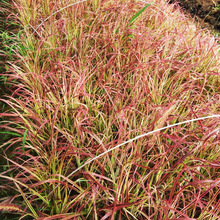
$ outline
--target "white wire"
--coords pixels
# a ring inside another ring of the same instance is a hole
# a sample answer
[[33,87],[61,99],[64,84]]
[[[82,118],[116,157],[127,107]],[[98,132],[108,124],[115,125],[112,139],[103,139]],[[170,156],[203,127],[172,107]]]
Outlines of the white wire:
[[49,16],[45,19],[35,28],[33,33],[38,32],[36,31],[40,28],[38,27],[41,27],[43,23],[47,21],[50,17],[67,8],[80,3],[87,1],[88,0],[83,0],[76,2],[68,5],[56,11]]
[[95,157],[88,161],[84,164],[69,174],[67,177],[68,178],[87,165],[93,161],[110,152],[120,147],[133,141],[146,136],[163,130],[176,126],[184,124],[191,122],[202,120],[210,118],[213,118],[220,117],[220,115],[212,115],[210,116],[209,116],[198,118],[193,119],[181,122],[171,125],[169,125],[165,127],[148,132],[131,139],[120,144],[115,146],[116,147],[111,148]]

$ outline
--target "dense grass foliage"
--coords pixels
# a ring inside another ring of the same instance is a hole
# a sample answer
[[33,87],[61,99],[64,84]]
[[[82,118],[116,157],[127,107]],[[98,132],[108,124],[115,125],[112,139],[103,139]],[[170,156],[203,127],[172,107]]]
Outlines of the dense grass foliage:
[[[7,64],[8,70],[4,75],[11,87],[13,94],[2,99],[10,108],[1,114],[2,119],[0,127],[13,137],[1,145],[2,155],[7,161],[0,175],[1,191],[0,209],[3,217],[7,212],[15,212],[23,219],[187,219],[220,219],[220,151],[219,126],[220,118],[213,115],[220,115],[220,96],[219,92],[220,78],[220,48],[215,39],[207,30],[201,30],[173,4],[169,5],[163,0],[156,0],[150,4],[143,1],[133,0],[122,1],[114,0],[84,0],[80,1],[60,0],[15,0],[13,6],[17,12],[10,15],[21,27],[10,44],[5,43],[7,54],[12,53],[15,59]],[[128,140],[154,130],[158,131],[132,141]],[[207,116],[213,117],[185,123],[180,122]],[[176,123],[178,125],[168,128],[163,128]]]

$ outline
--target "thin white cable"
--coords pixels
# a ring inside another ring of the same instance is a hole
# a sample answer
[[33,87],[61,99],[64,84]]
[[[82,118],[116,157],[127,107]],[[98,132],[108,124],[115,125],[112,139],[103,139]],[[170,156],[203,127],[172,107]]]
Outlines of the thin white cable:
[[43,23],[47,21],[50,17],[67,8],[80,3],[87,1],[88,0],[83,0],[76,2],[68,5],[56,11],[49,16],[45,19],[35,28],[33,33],[38,32],[36,31],[40,28],[38,27],[41,27]]
[[116,147],[111,148],[95,157],[88,161],[84,164],[69,174],[67,177],[68,178],[87,165],[93,161],[110,152],[120,147],[133,141],[146,136],[163,130],[176,126],[184,124],[191,122],[202,120],[210,118],[213,118],[220,117],[220,115],[212,115],[210,116],[209,116],[198,118],[193,119],[181,122],[171,125],[169,125],[165,127],[148,132],[131,139],[120,144],[115,146]]
[[[116,147],[111,148],[95,157],[91,159],[75,170],[69,174],[66,178],[68,178],[90,163],[95,160],[108,153],[120,147],[133,141],[146,136],[163,130],[180,125],[184,124],[201,120],[203,120],[211,118],[215,118],[220,117],[220,115],[212,115],[208,116],[192,119],[181,122],[174,124],[166,126],[162,128],[151,131],[147,133],[145,133],[122,143],[118,145],[114,146]],[[48,195],[49,197],[56,188],[61,184],[59,182],[58,184]]]
[[[39,36],[39,33],[37,31],[39,28],[40,27],[42,26],[44,22],[45,22],[52,16],[65,9],[74,5],[88,1],[89,0],[82,0],[77,2],[76,2],[68,5],[56,11],[49,16],[45,19],[35,28],[34,27],[30,25],[34,30],[33,34],[36,33],[38,33]],[[145,2],[145,3],[147,2],[143,1],[141,2]]]

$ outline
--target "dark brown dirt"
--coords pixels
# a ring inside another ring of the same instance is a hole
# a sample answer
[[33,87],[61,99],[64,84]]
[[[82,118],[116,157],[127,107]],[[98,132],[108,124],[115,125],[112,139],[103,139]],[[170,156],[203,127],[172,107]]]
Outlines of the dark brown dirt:
[[170,3],[174,3],[175,2],[179,4],[182,8],[188,12],[194,17],[195,17],[197,21],[201,24],[203,28],[207,28],[213,30],[214,30],[220,33],[220,1],[216,0],[171,0]]

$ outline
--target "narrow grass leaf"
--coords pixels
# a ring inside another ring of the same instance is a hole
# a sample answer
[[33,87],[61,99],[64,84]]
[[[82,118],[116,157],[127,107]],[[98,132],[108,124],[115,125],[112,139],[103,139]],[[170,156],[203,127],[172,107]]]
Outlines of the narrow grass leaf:
[[17,133],[8,131],[0,131],[0,134],[4,134],[13,135],[19,137],[21,137],[21,135]]
[[22,196],[27,206],[28,206],[32,213],[35,218],[38,218],[38,215],[35,210],[31,204],[28,200],[25,194],[21,189],[19,185],[15,182],[14,183],[18,189]]
[[128,25],[133,23],[140,15],[143,11],[144,12],[145,9],[151,5],[151,3],[148,3],[148,4],[136,13],[131,19],[128,24]]
[[25,153],[25,148],[24,148],[26,140],[26,138],[28,130],[26,129],[24,133],[24,135],[22,141],[22,148]]

